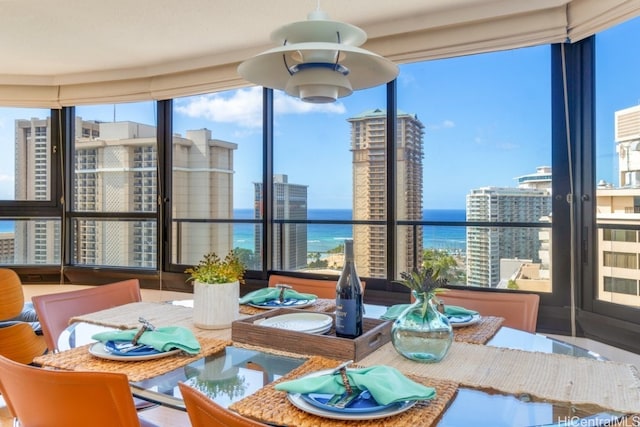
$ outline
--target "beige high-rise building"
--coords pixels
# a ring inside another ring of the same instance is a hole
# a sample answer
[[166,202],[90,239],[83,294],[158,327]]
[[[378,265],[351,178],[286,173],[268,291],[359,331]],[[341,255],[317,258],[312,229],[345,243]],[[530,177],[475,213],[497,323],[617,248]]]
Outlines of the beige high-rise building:
[[[75,128],[76,136],[74,163],[73,212],[123,213],[158,212],[156,127],[128,121],[99,123],[76,118]],[[237,144],[212,139],[210,129],[187,131],[186,138],[175,136],[173,142],[173,218],[231,218],[233,206],[233,151],[237,148]],[[74,228],[72,262],[83,265],[106,265],[145,268],[157,268],[157,230],[156,219],[122,220],[113,219],[77,218],[70,224]],[[16,120],[16,198],[31,200],[48,200],[49,157],[40,155],[50,147],[50,125],[48,119]],[[179,249],[174,243],[174,261],[194,265],[206,253],[212,251],[224,254],[233,246],[233,229],[231,224],[210,224],[194,223],[180,227],[174,226],[174,242],[180,241]],[[60,222],[55,221],[20,221],[16,223],[15,263],[59,263]]]
[[[50,118],[43,119],[32,118],[15,120],[15,200],[25,200],[46,201],[51,199],[49,191],[51,176],[51,127]],[[15,230],[14,255],[13,264],[60,264],[60,238],[61,226],[60,221],[56,220],[16,221]],[[99,126],[97,122],[86,121],[76,118],[75,123],[75,132],[77,136],[94,137],[98,134]]]
[[[381,109],[373,109],[347,119],[351,124],[351,150],[353,154],[353,220],[386,220],[387,204],[387,195],[385,191],[386,173],[386,158],[385,151],[387,135],[386,111]],[[417,116],[398,111],[397,116],[396,160],[397,180],[396,184],[397,196],[397,218],[403,220],[422,220],[423,158],[423,145],[424,125],[418,120]],[[386,277],[386,231],[384,226],[355,225],[353,230],[355,259],[359,274],[366,277]],[[423,244],[422,227],[418,227],[415,236],[411,227],[398,227],[397,232],[397,261],[398,271],[408,271],[413,268],[413,248],[417,246],[421,258]]]
[[614,113],[616,150],[618,154],[619,186],[604,182],[599,183],[596,194],[597,199],[598,245],[598,298],[615,303],[636,306],[640,306],[640,266],[637,258],[640,253],[640,236],[638,230],[640,223],[640,105],[618,111]]

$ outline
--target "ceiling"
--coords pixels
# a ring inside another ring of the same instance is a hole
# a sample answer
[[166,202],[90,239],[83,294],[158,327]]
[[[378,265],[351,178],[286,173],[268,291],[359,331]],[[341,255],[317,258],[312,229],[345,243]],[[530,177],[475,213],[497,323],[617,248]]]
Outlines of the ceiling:
[[[475,37],[473,25],[497,19],[508,19],[535,11],[562,11],[562,18],[557,21],[551,41],[563,37],[571,17],[565,17],[568,6],[580,3],[595,5],[596,12],[631,3],[638,9],[637,0],[458,0],[222,0],[0,0],[0,55],[4,59],[0,64],[0,87],[55,88],[100,82],[176,76],[181,73],[227,66],[229,75],[242,60],[274,46],[269,37],[272,31],[285,24],[306,19],[307,14],[319,5],[334,20],[346,22],[360,27],[367,32],[369,40],[364,47],[398,62],[428,57],[423,53],[416,55],[402,51],[398,38],[428,30],[462,29],[466,37]],[[396,42],[387,43],[394,36]],[[167,88],[176,83],[166,83]]]

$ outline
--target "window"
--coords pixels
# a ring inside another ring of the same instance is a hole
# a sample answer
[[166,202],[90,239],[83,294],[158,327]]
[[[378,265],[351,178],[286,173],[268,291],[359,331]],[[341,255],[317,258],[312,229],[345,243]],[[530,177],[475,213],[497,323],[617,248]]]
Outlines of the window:
[[277,223],[274,231],[273,268],[278,270],[303,271],[321,274],[339,275],[343,264],[343,246],[345,238],[353,238],[356,266],[361,277],[385,278],[387,274],[386,251],[386,153],[385,149],[387,138],[385,86],[355,92],[350,96],[329,104],[309,104],[290,97],[279,91],[274,92],[274,161],[273,192],[274,219]]
[[0,145],[3,154],[0,158],[0,200],[15,201],[51,201],[51,186],[52,166],[51,153],[53,152],[50,110],[40,109],[14,108],[0,108]]
[[637,254],[633,253],[624,253],[604,251],[603,254],[604,258],[603,267],[614,267],[628,269],[637,269]]
[[615,277],[605,276],[604,279],[604,291],[608,292],[638,296],[638,281],[634,279],[627,279]]
[[75,121],[75,139],[72,152],[73,164],[72,186],[71,241],[72,263],[78,265],[132,267],[146,269],[157,269],[158,244],[157,225],[157,152],[155,107],[153,102],[77,107]]
[[637,232],[632,230],[625,230],[607,229],[603,229],[603,240],[606,241],[629,242],[637,242]]
[[[407,226],[398,228],[397,246],[408,248],[397,253],[400,271],[412,265],[406,261],[414,244],[418,249],[418,261],[445,269],[445,275],[451,284],[545,292],[551,292],[550,261],[552,195],[550,50],[549,45],[403,65],[398,80],[398,143],[405,150],[398,149],[399,162],[406,164],[398,167],[398,218]],[[488,224],[484,226],[464,226],[465,221]],[[509,226],[509,223],[525,223],[533,226]]]
[[599,33],[596,37],[596,195],[596,219],[598,226],[598,253],[596,299],[640,308],[636,287],[640,272],[637,268],[637,255],[640,251],[636,232],[640,229],[640,106],[637,101],[640,91],[640,78],[636,71],[640,65],[640,46],[627,42],[640,37],[640,18],[636,18]]
[[256,199],[256,185],[262,181],[262,89],[256,87],[175,99],[173,105],[172,178],[172,264],[196,264],[204,254],[213,251],[223,258],[229,250],[234,249],[249,270],[261,270],[262,227],[260,223],[262,216],[261,206]]

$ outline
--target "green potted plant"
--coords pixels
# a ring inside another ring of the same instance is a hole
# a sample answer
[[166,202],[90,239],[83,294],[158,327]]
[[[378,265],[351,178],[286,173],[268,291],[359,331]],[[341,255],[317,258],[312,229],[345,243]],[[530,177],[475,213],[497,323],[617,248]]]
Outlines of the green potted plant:
[[239,285],[243,278],[245,268],[234,251],[230,251],[223,259],[213,252],[205,254],[198,264],[185,270],[190,277],[186,280],[194,283],[194,322],[195,326],[206,329],[221,329],[230,327],[231,323],[238,318]]
[[420,362],[430,363],[442,360],[448,351],[453,339],[453,331],[446,316],[438,310],[434,301],[436,293],[443,291],[443,286],[447,283],[446,279],[441,278],[437,269],[429,268],[415,268],[410,272],[404,272],[400,274],[401,280],[396,282],[411,289],[415,301],[398,316],[393,325],[391,333],[393,346],[400,354],[409,359]]

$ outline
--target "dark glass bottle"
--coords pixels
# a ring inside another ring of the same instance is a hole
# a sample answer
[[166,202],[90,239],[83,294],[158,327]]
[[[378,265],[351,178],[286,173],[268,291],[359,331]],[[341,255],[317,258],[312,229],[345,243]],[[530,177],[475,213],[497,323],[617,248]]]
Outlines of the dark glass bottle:
[[363,312],[364,312],[362,287],[356,268],[354,260],[353,240],[349,239],[344,242],[344,265],[343,270],[338,280],[336,288],[336,336],[346,338],[355,338],[363,334]]

